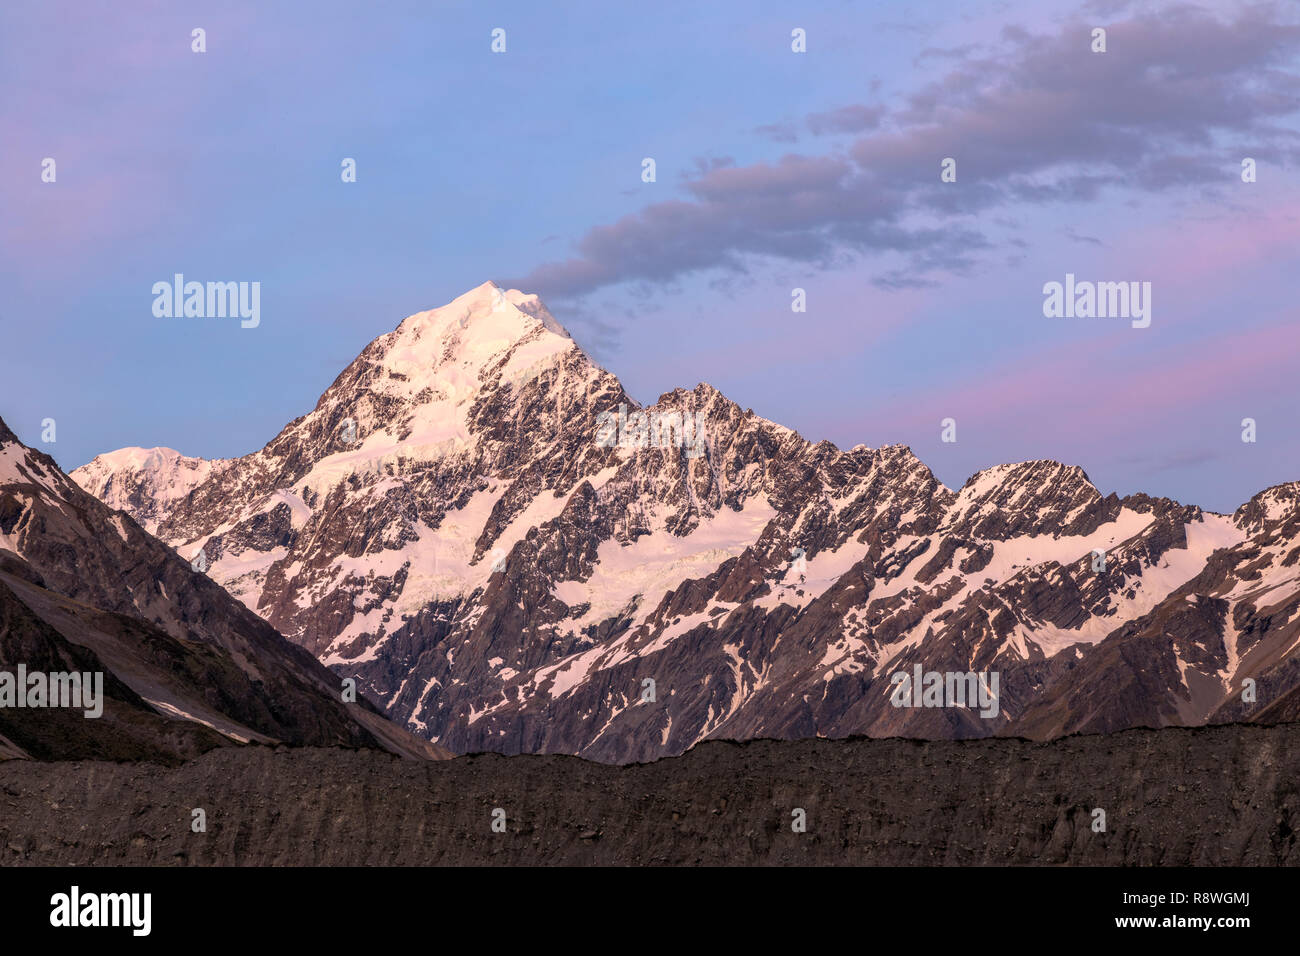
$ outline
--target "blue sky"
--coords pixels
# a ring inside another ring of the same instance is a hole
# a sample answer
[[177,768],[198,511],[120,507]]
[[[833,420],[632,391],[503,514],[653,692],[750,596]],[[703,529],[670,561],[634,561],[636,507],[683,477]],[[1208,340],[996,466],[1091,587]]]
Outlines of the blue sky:
[[[58,442],[44,447],[68,470],[120,445],[168,445],[190,455],[231,456],[255,450],[303,412],[370,339],[490,278],[539,294],[579,341],[641,401],[705,380],[765,417],[845,447],[905,442],[950,486],[994,463],[1048,457],[1083,466],[1103,492],[1145,491],[1228,511],[1268,484],[1300,478],[1296,272],[1300,233],[1300,13],[1293,4],[1120,2],[694,3],[319,3],[303,9],[260,3],[18,3],[0,8],[0,290],[0,413],[26,443],[40,445],[42,419],[57,420]],[[263,319],[256,330],[225,320],[155,318],[150,287],[179,271],[194,280],[260,281]],[[1070,272],[1088,280],[1153,282],[1152,327],[1133,330],[1124,319],[1045,319],[1042,286]],[[958,182],[938,182],[942,157],[958,158]],[[1258,182],[1240,182],[1243,156],[1258,160]],[[1106,54],[1089,50],[1094,26],[1108,29]],[[957,419],[957,443],[940,442],[940,420]],[[1242,418],[1257,419],[1258,442],[1240,442]],[[357,183],[340,182],[342,158],[357,159]],[[807,313],[791,313],[791,288],[807,290]],[[42,158],[57,160],[57,182],[41,183]],[[642,158],[657,160],[657,182],[641,182]],[[793,28],[807,31],[807,53],[791,52]],[[490,51],[493,28],[506,29],[506,53]],[[193,28],[206,30],[207,53],[191,52]]]

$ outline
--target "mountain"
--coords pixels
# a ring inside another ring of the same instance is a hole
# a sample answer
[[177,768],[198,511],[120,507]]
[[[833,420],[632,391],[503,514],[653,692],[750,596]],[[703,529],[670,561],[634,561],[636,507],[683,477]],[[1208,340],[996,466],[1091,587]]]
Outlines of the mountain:
[[[584,353],[536,297],[486,283],[441,308],[415,314],[370,344],[303,416],[256,453],[210,466],[169,453],[116,452],[72,473],[85,487],[157,525],[157,533],[278,630],[363,687],[396,720],[455,751],[573,753],[608,762],[642,761],[683,752],[701,739],[868,735],[958,738],[1004,734],[1046,737],[1083,730],[1259,718],[1300,682],[1293,612],[1300,595],[1296,558],[1300,484],[1271,488],[1228,517],[1149,495],[1103,496],[1080,468],[1045,460],[998,465],[951,491],[904,446],[842,450],[758,417],[707,385],[669,392],[644,408]],[[919,707],[892,679],[921,672],[985,674],[980,685],[947,680],[950,692],[984,690],[991,706]],[[1239,701],[1246,677],[1258,682],[1255,702]]]
[[99,456],[76,471],[76,479],[79,485],[113,509],[128,511],[145,530],[154,533],[162,519],[176,502],[182,499],[197,485],[227,464],[226,460],[209,460],[182,456],[174,450],[163,448],[146,449],[134,447]]
[[[1213,553],[1195,575],[1173,589],[1153,610],[1124,623],[1072,672],[1070,680],[1057,683],[1032,704],[1017,726],[1023,734],[1044,737],[1077,731],[1106,732],[1136,725],[1157,726],[1257,719],[1272,722],[1300,719],[1300,566],[1300,482],[1267,489],[1237,510],[1229,523],[1235,534],[1226,547]],[[1256,680],[1255,703],[1244,702],[1241,693],[1245,678]]]
[[216,747],[250,743],[377,748],[405,756],[429,758],[449,755],[388,721],[368,702],[345,703],[339,679],[146,531],[129,515],[109,508],[70,480],[49,456],[25,447],[0,420],[0,672],[103,674],[103,715],[87,718],[86,708],[1,706],[0,711],[0,757],[144,759],[173,763]]

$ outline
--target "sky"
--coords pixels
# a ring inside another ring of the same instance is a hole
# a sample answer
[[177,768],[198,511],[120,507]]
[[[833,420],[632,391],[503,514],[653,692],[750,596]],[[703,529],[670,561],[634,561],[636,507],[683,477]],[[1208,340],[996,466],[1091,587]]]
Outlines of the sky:
[[[0,17],[0,418],[68,470],[117,447],[162,445],[205,458],[249,454],[305,412],[368,341],[488,280],[539,294],[576,340],[642,403],[704,380],[757,414],[843,448],[905,443],[951,488],[994,463],[1050,458],[1081,466],[1103,493],[1148,492],[1228,513],[1268,485],[1300,479],[1300,283],[1300,7],[1294,3],[1001,0],[870,2],[410,2],[293,4],[8,0]],[[189,280],[260,282],[260,324],[244,329],[239,319],[156,317],[152,287],[179,272]],[[1128,318],[1045,316],[1043,287],[1070,274],[1081,281],[1150,283],[1150,326],[1136,329]],[[956,160],[956,181],[940,181],[943,159]],[[355,160],[356,182],[343,182],[343,160]],[[1255,160],[1255,182],[1243,182],[1244,158]]]

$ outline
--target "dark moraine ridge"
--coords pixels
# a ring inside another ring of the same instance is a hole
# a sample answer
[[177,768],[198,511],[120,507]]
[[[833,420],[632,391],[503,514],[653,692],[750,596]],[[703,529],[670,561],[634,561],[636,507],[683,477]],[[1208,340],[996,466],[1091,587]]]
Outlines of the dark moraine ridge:
[[[896,739],[706,742],[682,756],[640,765],[604,765],[566,756],[473,755],[440,762],[401,760],[380,752],[276,747],[220,748],[172,769],[138,763],[9,761],[0,766],[0,862],[7,864],[343,865],[512,864],[997,864],[1300,865],[1300,724],[1130,730],[1106,736],[1073,736],[1046,743],[1009,739],[926,742]],[[193,807],[205,808],[208,832],[190,832]],[[494,806],[507,811],[507,832],[490,831]],[[793,809],[806,810],[807,833],[791,832]],[[1092,832],[1092,810],[1106,810],[1106,833]]]

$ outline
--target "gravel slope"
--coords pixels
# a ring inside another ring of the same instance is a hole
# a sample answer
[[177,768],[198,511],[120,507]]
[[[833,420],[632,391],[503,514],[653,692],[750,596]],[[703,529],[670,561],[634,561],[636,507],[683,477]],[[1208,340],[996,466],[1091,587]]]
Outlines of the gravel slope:
[[[14,759],[0,765],[0,862],[8,864],[396,865],[459,864],[1026,864],[1257,865],[1300,864],[1295,829],[1300,818],[1300,724],[1130,731],[1038,743],[1009,739],[938,742],[882,740],[706,742],[682,756],[642,765],[609,766],[566,756],[475,755],[426,764],[366,751],[253,747],[216,749],[176,768],[100,762],[42,764]],[[193,807],[207,811],[207,833],[190,832]],[[506,809],[506,833],[491,832],[492,808]],[[794,808],[807,811],[807,833],[790,830]],[[1091,832],[1094,807],[1106,809],[1106,833]]]

